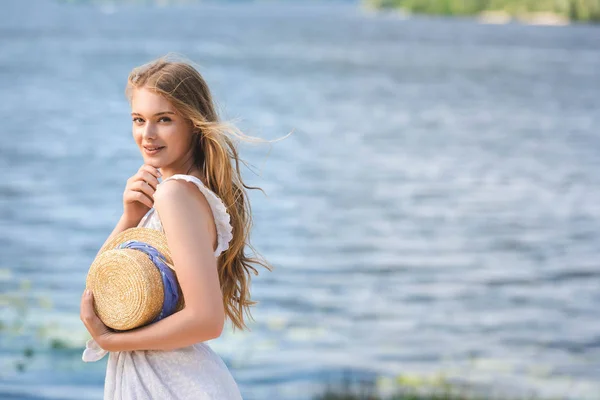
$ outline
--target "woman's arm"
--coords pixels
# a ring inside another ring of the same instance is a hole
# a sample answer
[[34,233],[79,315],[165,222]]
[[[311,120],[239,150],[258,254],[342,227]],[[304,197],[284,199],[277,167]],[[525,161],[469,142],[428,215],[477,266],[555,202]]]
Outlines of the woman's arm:
[[223,301],[213,246],[215,239],[214,220],[210,206],[204,196],[193,183],[174,179],[162,183],[154,194],[154,206],[160,217],[169,245],[177,277],[185,299],[185,309],[157,322],[134,330],[111,334],[102,347],[109,351],[157,350],[169,350],[216,338],[222,333],[225,317]]
[[157,322],[134,330],[109,335],[101,346],[105,350],[113,352],[124,351],[147,350],[161,350],[165,351],[172,350],[209,340],[219,337],[222,329],[218,329],[216,324],[198,317],[187,309],[183,310]]

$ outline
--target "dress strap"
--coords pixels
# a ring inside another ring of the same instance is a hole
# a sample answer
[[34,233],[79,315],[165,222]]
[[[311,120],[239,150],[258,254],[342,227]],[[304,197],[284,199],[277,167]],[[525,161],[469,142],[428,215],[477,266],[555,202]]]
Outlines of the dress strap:
[[215,257],[218,257],[221,253],[229,248],[229,244],[233,237],[232,231],[233,229],[230,223],[230,216],[222,199],[205,185],[200,179],[194,176],[185,174],[175,174],[163,180],[161,183],[171,179],[176,179],[183,180],[194,183],[204,195],[210,205],[213,215],[217,232],[217,248],[214,253]]

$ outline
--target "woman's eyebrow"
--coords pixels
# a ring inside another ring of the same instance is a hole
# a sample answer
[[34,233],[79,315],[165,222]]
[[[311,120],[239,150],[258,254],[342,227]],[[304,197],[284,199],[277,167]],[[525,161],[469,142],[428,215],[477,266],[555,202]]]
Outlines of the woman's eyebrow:
[[[161,111],[163,112],[159,112],[153,115],[156,116],[154,117],[159,116],[164,114],[168,114],[177,115],[174,112],[170,111]],[[131,113],[132,117],[134,115],[141,116],[141,114],[134,112]]]

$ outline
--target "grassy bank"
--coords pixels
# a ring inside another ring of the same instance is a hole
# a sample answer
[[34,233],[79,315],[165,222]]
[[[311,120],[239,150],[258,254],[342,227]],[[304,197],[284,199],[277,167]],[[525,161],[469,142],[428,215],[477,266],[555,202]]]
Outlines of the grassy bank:
[[494,13],[502,13],[510,17],[525,20],[538,17],[542,15],[558,17],[567,21],[600,22],[600,0],[363,0],[364,5],[374,8],[397,8],[413,13],[440,15],[452,15],[467,16]]
[[[356,394],[347,394],[330,392],[315,398],[315,400],[486,400],[486,399],[475,397],[459,396],[461,395],[443,394],[421,395],[415,393],[410,393],[398,394],[391,397],[384,398],[375,396],[364,396]],[[499,400],[497,397],[495,400]]]
[[[342,390],[337,391],[333,390],[329,390],[313,398],[313,400],[493,400],[518,400],[508,397],[504,397],[497,395],[487,397],[485,396],[470,394],[448,389],[449,390],[436,391],[425,393],[421,393],[415,390],[399,390],[397,393],[390,396],[384,397],[368,392],[364,393],[350,392]],[[526,400],[534,400],[534,397],[531,397]]]
[[346,371],[342,379],[329,382],[319,395],[314,396],[311,400],[526,400],[540,400],[538,396],[517,397],[505,394],[498,388],[488,388],[472,386],[466,383],[458,383],[450,381],[441,373],[431,376],[422,376],[407,374],[399,376],[394,379],[390,377],[366,378],[362,375]]

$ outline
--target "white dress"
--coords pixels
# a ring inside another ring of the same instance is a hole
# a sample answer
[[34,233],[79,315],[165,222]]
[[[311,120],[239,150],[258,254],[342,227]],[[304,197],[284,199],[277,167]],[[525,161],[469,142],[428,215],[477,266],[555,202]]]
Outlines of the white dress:
[[[242,400],[241,394],[235,381],[222,359],[204,341],[191,346],[169,351],[156,351],[152,350],[134,351],[110,352],[107,367],[104,390],[104,400],[145,400],[149,399],[166,400]],[[214,254],[216,258],[228,247],[233,234],[229,215],[224,204],[220,198],[203,184],[201,180],[191,175],[177,174],[163,180],[180,179],[193,182],[206,197],[213,213],[217,230],[217,248]],[[82,357],[85,362],[96,361],[102,358],[107,352],[99,348],[95,341],[89,340]],[[140,222],[138,226],[161,230],[162,226],[155,210],[151,209]]]

